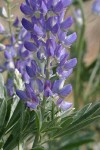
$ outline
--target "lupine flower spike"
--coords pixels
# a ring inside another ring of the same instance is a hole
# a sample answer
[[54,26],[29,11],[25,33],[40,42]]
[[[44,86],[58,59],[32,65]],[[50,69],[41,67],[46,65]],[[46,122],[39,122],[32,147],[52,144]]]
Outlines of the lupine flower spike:
[[71,103],[64,101],[65,97],[69,95],[71,93],[72,89],[72,88],[71,84],[67,84],[65,83],[66,79],[70,76],[73,70],[77,63],[77,59],[75,58],[69,59],[69,54],[68,50],[72,44],[76,41],[77,37],[76,33],[68,34],[69,29],[73,23],[73,18],[69,16],[66,20],[65,18],[65,11],[67,7],[71,4],[71,0],[62,0],[58,1],[54,0],[25,0],[27,1],[20,6],[21,10],[25,15],[27,17],[22,19],[22,24],[25,29],[31,34],[31,39],[24,42],[24,47],[28,50],[34,55],[33,60],[31,60],[31,64],[27,65],[26,66],[26,71],[29,77],[29,82],[25,85],[25,89],[24,91],[18,90],[16,92],[20,99],[24,100],[24,101],[29,108],[33,109],[37,109],[38,106],[41,105],[44,98],[46,99],[51,98],[57,106],[58,107],[63,111],[67,110],[68,109],[72,106],[72,103]]

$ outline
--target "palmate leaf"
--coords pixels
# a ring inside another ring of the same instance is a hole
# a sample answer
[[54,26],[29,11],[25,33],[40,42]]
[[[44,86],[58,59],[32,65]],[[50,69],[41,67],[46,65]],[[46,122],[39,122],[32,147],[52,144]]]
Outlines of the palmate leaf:
[[[100,103],[97,104],[93,106],[89,107],[88,108],[88,104],[87,106],[88,110],[87,108],[85,112],[85,109],[84,108],[78,112],[75,112],[77,113],[73,115],[73,120],[69,125],[68,127],[67,125],[63,127],[60,131],[58,129],[53,135],[53,139],[63,136],[73,134],[78,131],[85,127],[96,120],[100,118]],[[67,124],[67,120],[69,118],[65,118],[66,120],[65,120]],[[97,111],[98,113],[98,114],[96,113]],[[86,106],[84,107],[86,108]]]
[[[96,112],[96,111],[100,110],[100,104],[100,103],[98,103],[93,106],[89,107],[89,109],[77,119],[77,117],[75,121],[73,121],[74,124],[84,120],[88,118],[93,116]],[[98,113],[98,117],[100,115],[100,111]],[[80,112],[80,115],[82,110],[83,112],[83,108]],[[79,112],[78,111],[78,113],[79,113]]]
[[100,118],[100,116],[96,116],[98,117],[95,117],[91,119],[86,119],[86,120],[81,122],[81,123],[74,125],[71,127],[69,127],[69,129],[65,131],[64,131],[61,133],[55,136],[57,137],[55,138],[60,137],[66,135],[70,134],[68,135],[73,134],[78,131],[90,124],[95,121],[95,120]]
[[[26,138],[30,138],[30,134],[32,137],[33,138],[36,131],[36,127],[35,118],[37,116],[33,115],[35,114],[33,110],[32,113],[30,110],[26,108],[23,102],[19,101],[18,105],[15,110],[14,113],[15,115],[17,112],[17,116],[14,118],[13,114],[11,118],[12,119],[14,120],[12,121],[10,121],[7,127],[11,128],[10,127],[10,126],[12,127],[10,131],[10,134],[8,138],[4,144],[4,149],[7,150],[12,150],[16,147],[18,146],[19,140],[22,144]],[[15,125],[14,123],[15,120]]]
[[77,150],[80,146],[80,150],[82,145],[87,145],[89,143],[93,144],[91,143],[95,142],[95,132],[92,132],[94,131],[88,129],[87,127],[86,129],[82,130],[79,132],[72,135],[66,135],[62,137],[60,137],[57,139],[53,141],[49,142],[49,146],[50,145],[48,150],[52,150],[50,149],[55,150],[75,150],[73,149]]

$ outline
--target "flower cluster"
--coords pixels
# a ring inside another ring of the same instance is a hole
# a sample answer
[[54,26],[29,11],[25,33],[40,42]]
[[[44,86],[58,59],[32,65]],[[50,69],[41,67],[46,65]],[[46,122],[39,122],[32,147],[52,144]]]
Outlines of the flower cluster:
[[71,0],[33,0],[25,0],[27,1],[20,6],[21,10],[26,16],[27,17],[22,19],[22,24],[25,29],[31,34],[31,36],[30,40],[26,40],[24,43],[25,48],[31,52],[34,57],[30,64],[26,65],[26,71],[29,76],[29,82],[25,84],[25,91],[17,90],[16,92],[20,99],[24,100],[28,107],[33,108],[31,109],[36,109],[38,105],[40,105],[44,99],[49,100],[49,98],[53,100],[55,104],[64,111],[71,107],[72,105],[71,103],[64,101],[64,98],[72,91],[72,87],[70,84],[66,85],[65,82],[72,72],[74,67],[75,67],[77,62],[76,58],[75,58],[68,60],[70,54],[69,54],[68,50],[69,48],[76,39],[77,38],[76,33],[69,34],[68,29],[69,31],[69,29],[73,23],[73,19],[72,17],[68,17],[68,18],[64,20],[65,16],[66,8],[71,4]]
[[[14,84],[13,77],[15,70],[15,69],[19,69],[18,70],[21,74],[24,81],[27,82],[28,78],[28,76],[25,69],[26,64],[30,63],[31,59],[32,56],[31,56],[29,51],[25,49],[24,44],[23,44],[25,40],[29,40],[30,38],[30,34],[26,29],[21,26],[19,21],[18,17],[17,17],[14,22],[13,25],[14,29],[15,27],[16,33],[12,35],[11,34],[9,38],[10,40],[10,44],[7,44],[1,47],[0,51],[4,51],[4,57],[5,59],[3,65],[0,65],[0,72],[8,71],[8,76],[9,74],[10,78],[9,77],[6,85],[7,89],[9,95],[12,96],[14,93]],[[6,30],[4,28],[2,24],[0,24],[0,33],[5,33]]]
[[[17,27],[15,28],[19,27],[18,29],[20,32],[19,31],[18,35],[15,35],[18,33],[11,35],[12,36],[8,39],[10,39],[10,44],[6,44],[4,49],[1,49],[1,51],[4,50],[4,56],[6,60],[6,62],[4,64],[3,68],[11,71],[11,70],[15,68],[16,64],[16,63],[18,60],[22,60],[24,57],[24,59],[28,57],[29,55],[29,51],[25,49],[23,43],[25,40],[29,40],[30,38],[30,33],[28,33],[23,27],[17,26],[19,25],[19,21],[17,17],[14,23],[14,27]],[[2,30],[5,31],[5,30],[6,29]],[[2,69],[1,73],[3,71]],[[17,36],[17,38],[15,37]]]

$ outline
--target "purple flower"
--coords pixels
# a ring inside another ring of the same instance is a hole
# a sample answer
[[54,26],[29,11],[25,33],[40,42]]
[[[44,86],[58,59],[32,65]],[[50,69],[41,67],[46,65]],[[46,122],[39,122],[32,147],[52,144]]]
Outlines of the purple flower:
[[74,69],[65,70],[61,67],[57,68],[57,73],[60,78],[66,79],[72,74],[73,70]]
[[29,31],[33,31],[33,26],[31,22],[24,18],[22,20],[22,24],[25,29]]
[[44,96],[47,97],[54,95],[53,94],[52,90],[51,89],[51,83],[48,79],[45,83],[44,90]]
[[6,66],[1,66],[0,64],[0,73],[4,72],[6,68],[4,67]]
[[14,92],[14,86],[13,79],[9,78],[6,85],[7,92],[9,96],[13,96]]
[[32,78],[36,77],[34,78],[38,77],[39,73],[40,75],[40,69],[37,64],[35,60],[32,60],[29,66],[27,64],[26,67],[26,71],[30,78],[34,77]]
[[77,63],[77,59],[76,58],[72,58],[74,59],[70,59],[69,61],[65,61],[67,62],[64,64],[64,68],[67,69],[67,70],[75,67]]
[[92,6],[92,11],[97,14],[100,15],[100,0],[95,0]]
[[61,97],[65,97],[70,94],[72,90],[72,86],[69,84],[64,86],[64,84],[65,80],[63,79],[58,80],[54,81],[52,89],[53,93],[57,94]]
[[42,28],[35,24],[34,27],[35,36],[36,35],[42,37],[44,34]]
[[32,15],[33,13],[32,9],[29,7],[30,6],[24,3],[22,3],[20,7],[21,11],[26,15]]
[[35,70],[32,68],[28,66],[26,66],[26,70],[28,74],[30,77],[34,77],[35,74],[36,76],[36,67]]
[[2,32],[3,34],[5,30],[3,25],[0,23],[0,35]]
[[64,111],[67,110],[71,107],[72,107],[72,103],[67,102],[60,98],[61,99],[57,99],[59,100],[55,103],[57,104],[59,108],[62,108],[60,109]]
[[17,16],[13,24],[13,26],[18,27],[19,25],[19,20]]
[[70,17],[68,18],[63,22],[61,24],[61,29],[65,30],[69,30],[67,29],[69,28],[72,26],[73,22],[73,19],[74,18]]
[[36,51],[37,49],[37,47],[34,43],[26,41],[24,42],[24,46],[27,50],[32,51]]
[[[15,36],[14,34],[13,34],[10,39],[10,43],[9,45],[5,45],[4,54],[5,59],[3,64],[2,65],[1,67],[0,65],[0,72],[4,72],[5,70],[8,71],[8,74],[14,74],[16,68],[17,68],[19,72],[20,72],[25,83],[29,81],[29,77],[25,69],[27,63],[28,66],[31,62],[31,56],[29,51],[25,49],[24,44],[23,42],[30,39],[30,33],[27,32],[27,30],[19,26],[20,32],[18,35],[18,37],[17,42]],[[7,84],[7,90],[9,94],[9,95],[13,95],[10,93],[13,93],[13,90],[12,90],[14,86],[14,82],[12,85],[12,87],[9,81],[9,85],[7,82],[6,86]],[[16,28],[19,23],[18,24],[18,19],[17,17],[16,23],[14,22],[16,24]],[[12,81],[13,83],[13,80]]]
[[46,43],[47,55],[50,56],[54,56],[54,53],[56,45],[55,41],[52,39],[47,39]]
[[73,33],[72,34],[67,36],[64,40],[64,44],[68,46],[70,46],[75,42],[77,38],[77,34],[75,32]]
[[69,84],[65,86],[61,89],[59,89],[59,92],[58,92],[61,97],[65,97],[70,94],[72,90],[72,86]]
[[20,98],[21,100],[25,100],[24,101],[28,107],[33,108],[31,109],[36,109],[39,104],[40,101],[34,92],[34,91],[30,86],[29,84],[26,84],[26,90],[25,91],[19,90],[16,91],[16,93]]

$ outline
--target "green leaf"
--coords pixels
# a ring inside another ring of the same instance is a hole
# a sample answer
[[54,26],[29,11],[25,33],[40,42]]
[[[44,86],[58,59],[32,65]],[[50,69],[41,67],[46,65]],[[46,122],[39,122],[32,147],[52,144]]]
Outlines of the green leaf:
[[0,74],[0,99],[4,99],[4,80],[2,74]]
[[100,116],[98,116],[84,120],[81,122],[74,125],[73,123],[67,130],[63,130],[59,132],[57,133],[59,134],[54,135],[53,139],[54,138],[56,138],[66,135],[70,134],[69,135],[74,133],[80,130],[85,127],[91,123],[95,121],[95,120],[100,118]]
[[64,128],[65,127],[66,128],[72,123],[73,119],[72,117],[68,117],[65,119],[66,120],[61,123],[61,127]]
[[0,108],[0,129],[3,125],[5,120],[7,109],[7,104],[6,100],[3,100],[1,105]]
[[[76,114],[73,114],[73,118],[75,118],[75,121],[72,122],[69,127],[62,128],[60,131],[54,133],[54,138],[55,138],[69,134],[72,134],[80,130],[88,125],[97,119],[100,118],[100,103],[99,103],[95,104],[96,105],[90,107],[90,106],[88,107],[88,105],[84,108],[87,108],[86,111],[83,107],[83,109],[78,112],[78,120],[76,116],[77,112]],[[97,115],[93,115],[96,114],[97,111],[98,113]],[[99,113],[98,111],[99,109]],[[83,115],[82,113],[83,111]]]
[[[78,119],[75,121],[74,120],[74,124],[76,124],[88,118],[93,116],[98,109],[100,109],[100,103],[98,103],[93,106],[89,107],[88,111],[85,112],[84,115],[83,115]],[[100,111],[99,110],[98,115],[100,115]]]
[[[13,150],[18,144],[19,138],[18,137],[19,133],[18,135],[19,132],[17,131],[16,135],[13,135],[11,134],[6,141],[3,147],[4,150]],[[16,127],[17,127],[17,126],[16,125]]]
[[0,150],[3,146],[3,141],[0,141]]
[[83,116],[89,109],[92,103],[91,103],[89,104],[88,104],[85,106],[80,110],[76,113],[73,119],[73,123],[74,122]]
[[[34,124],[32,122],[32,127],[29,123],[29,115],[26,109],[23,113],[24,113],[24,117],[23,114],[18,116],[18,118],[16,118],[16,121],[11,129],[10,134],[10,135],[6,141],[4,145],[4,149],[7,150],[12,150],[18,145],[18,141],[22,142],[23,144],[23,141],[27,138],[25,137],[29,137],[30,133],[31,133],[32,135],[33,129],[32,132],[30,132],[31,127],[32,129],[34,128]],[[22,109],[19,109],[19,113],[21,110]],[[27,133],[27,128],[29,129]],[[21,126],[21,122],[22,120],[22,124]],[[15,115],[15,112],[14,113]]]
[[35,110],[36,116],[36,125],[39,131],[41,130],[42,124],[42,114],[40,109],[36,111]]
[[43,122],[41,131],[45,130],[47,128],[52,127],[56,125],[56,122],[58,124],[59,117],[56,117],[54,120],[50,121]]
[[[11,111],[10,116],[10,117],[7,124],[6,128],[6,132],[8,130],[9,131],[16,123],[20,116],[21,105],[21,101],[20,100],[14,109],[13,114]],[[12,106],[14,106],[13,103]],[[12,101],[13,101],[13,100],[12,99]],[[12,109],[11,110],[12,112]],[[12,114],[12,115],[11,116],[11,114]]]
[[37,147],[32,149],[30,150],[46,150],[42,147]]
[[46,132],[54,131],[58,129],[61,130],[59,129],[63,129],[59,126],[55,126],[53,127],[49,128],[51,127],[44,129],[46,130],[41,131],[41,133]]
[[21,103],[21,107],[20,114],[20,132],[22,132],[24,124],[25,116],[26,116],[25,105],[22,101]]
[[83,138],[81,136],[79,140],[79,137],[76,141],[75,139],[69,143],[65,145],[58,149],[59,150],[67,150],[68,149],[69,150],[74,148],[78,148],[79,146],[95,141],[91,138],[85,138],[87,137]]

